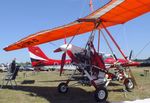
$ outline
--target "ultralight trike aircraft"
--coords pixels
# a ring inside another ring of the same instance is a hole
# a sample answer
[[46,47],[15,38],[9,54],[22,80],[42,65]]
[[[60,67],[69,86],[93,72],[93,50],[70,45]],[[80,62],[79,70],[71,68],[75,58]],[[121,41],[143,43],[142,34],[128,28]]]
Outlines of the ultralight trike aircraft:
[[[87,16],[79,19],[66,25],[43,31],[33,34],[25,38],[24,38],[17,42],[3,49],[7,51],[15,50],[40,44],[53,41],[64,38],[71,37],[72,35],[72,38],[69,43],[55,50],[55,52],[61,51],[65,51],[63,52],[60,72],[61,74],[64,64],[65,59],[67,53],[72,60],[72,64],[76,65],[78,70],[84,74],[82,75],[86,75],[92,86],[94,86],[96,90],[95,95],[96,100],[100,101],[104,101],[107,99],[108,93],[106,87],[109,83],[111,78],[111,74],[109,74],[108,70],[105,66],[105,65],[104,61],[102,57],[96,50],[94,46],[93,42],[95,35],[95,31],[97,30],[99,31],[104,30],[116,46],[126,61],[128,61],[123,64],[119,65],[117,57],[112,53],[116,62],[115,67],[118,68],[117,76],[123,80],[127,88],[129,89],[133,88],[133,84],[132,79],[134,79],[135,78],[130,79],[129,77],[124,74],[125,69],[119,69],[125,66],[130,65],[130,62],[122,51],[117,43],[108,30],[107,27],[114,26],[120,24],[126,23],[126,22],[150,11],[150,0],[110,0],[107,4],[100,8],[96,10]],[[75,38],[75,36],[88,32],[92,32],[86,44],[84,49],[71,45],[71,41]],[[66,83],[61,83],[58,87],[59,92],[64,93],[68,92],[68,87],[69,79]],[[131,72],[129,68],[129,70],[131,75],[131,77],[133,77]],[[118,75],[123,75],[121,76]]]

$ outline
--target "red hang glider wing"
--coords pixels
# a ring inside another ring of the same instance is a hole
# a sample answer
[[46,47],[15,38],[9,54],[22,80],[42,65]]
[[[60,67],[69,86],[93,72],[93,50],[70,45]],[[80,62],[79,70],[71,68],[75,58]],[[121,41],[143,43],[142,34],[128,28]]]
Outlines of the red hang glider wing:
[[[118,24],[122,24],[128,21],[141,15],[150,11],[150,0],[111,0],[110,2],[105,5],[89,15],[82,19],[85,19],[85,21],[78,20],[66,25],[61,26],[53,29],[47,30],[30,35],[27,37],[13,44],[8,46],[9,47],[4,48],[4,50],[9,51],[23,48],[40,44],[56,40],[61,39],[65,37],[70,37],[76,35],[82,34],[93,30],[95,26],[93,22],[89,21],[90,20],[95,20],[99,19],[106,27],[113,26]],[[100,24],[99,28],[101,26]]]

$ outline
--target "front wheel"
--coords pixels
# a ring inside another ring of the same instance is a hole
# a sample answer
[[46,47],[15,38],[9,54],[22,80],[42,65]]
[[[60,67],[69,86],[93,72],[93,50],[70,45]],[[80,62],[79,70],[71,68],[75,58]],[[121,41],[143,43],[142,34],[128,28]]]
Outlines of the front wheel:
[[68,91],[68,85],[65,83],[60,83],[57,88],[59,93],[67,93]]
[[108,92],[106,88],[102,86],[100,86],[95,92],[95,98],[97,102],[105,102],[108,96]]
[[125,87],[127,91],[132,91],[130,90],[134,89],[134,83],[132,78],[126,78],[124,82]]

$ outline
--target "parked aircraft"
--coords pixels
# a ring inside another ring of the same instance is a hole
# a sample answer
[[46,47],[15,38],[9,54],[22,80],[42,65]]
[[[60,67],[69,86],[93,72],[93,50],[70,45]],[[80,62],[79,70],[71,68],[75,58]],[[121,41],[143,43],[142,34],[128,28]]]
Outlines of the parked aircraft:
[[5,72],[9,69],[8,68],[5,64],[0,64],[0,71]]
[[[127,59],[125,55],[111,34],[107,28],[107,27],[114,26],[120,24],[126,23],[126,22],[150,11],[150,1],[148,0],[110,0],[107,4],[83,18],[81,18],[73,22],[66,25],[40,32],[31,35],[13,44],[3,49],[7,51],[15,50],[40,44],[53,41],[64,38],[67,38],[73,36],[71,40],[67,46],[66,44],[66,48],[62,56],[61,67],[60,73],[62,72],[64,64],[65,64],[66,54],[68,54],[72,60],[72,64],[76,65],[78,67],[77,69],[85,75],[86,75],[92,86],[94,86],[96,90],[95,93],[95,97],[97,101],[104,101],[107,99],[108,93],[106,87],[110,81],[109,80],[107,75],[108,73],[107,69],[105,66],[103,58],[97,53],[95,48],[93,42],[95,35],[95,31],[98,30],[100,31],[103,30],[106,32],[117,48],[124,58],[126,61]],[[90,32],[91,30],[91,34],[84,49],[80,49],[78,47],[76,52],[76,50],[68,50],[68,48],[71,48],[71,43],[75,36],[85,33]],[[58,91],[61,93],[67,93],[68,89],[68,84],[70,80],[70,79],[66,81],[68,82],[61,83],[58,87]],[[129,87],[133,87],[133,83],[129,77],[125,77],[127,78],[123,79],[125,84]],[[120,64],[118,67],[120,72],[122,67]],[[115,56],[115,60],[117,61],[117,59]],[[130,71],[132,78],[133,78],[132,74]]]
[[[52,59],[46,56],[42,50],[37,46],[33,46],[28,48],[31,61],[33,67],[44,66],[57,65],[61,65],[61,60],[58,60]],[[70,64],[71,62],[71,60],[67,60],[66,59],[65,64]]]

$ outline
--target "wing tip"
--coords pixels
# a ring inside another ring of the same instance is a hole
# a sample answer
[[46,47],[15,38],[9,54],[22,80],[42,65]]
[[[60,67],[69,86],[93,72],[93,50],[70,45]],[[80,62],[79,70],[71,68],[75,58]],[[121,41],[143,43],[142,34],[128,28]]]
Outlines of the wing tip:
[[9,51],[8,47],[6,47],[2,49],[5,51]]

